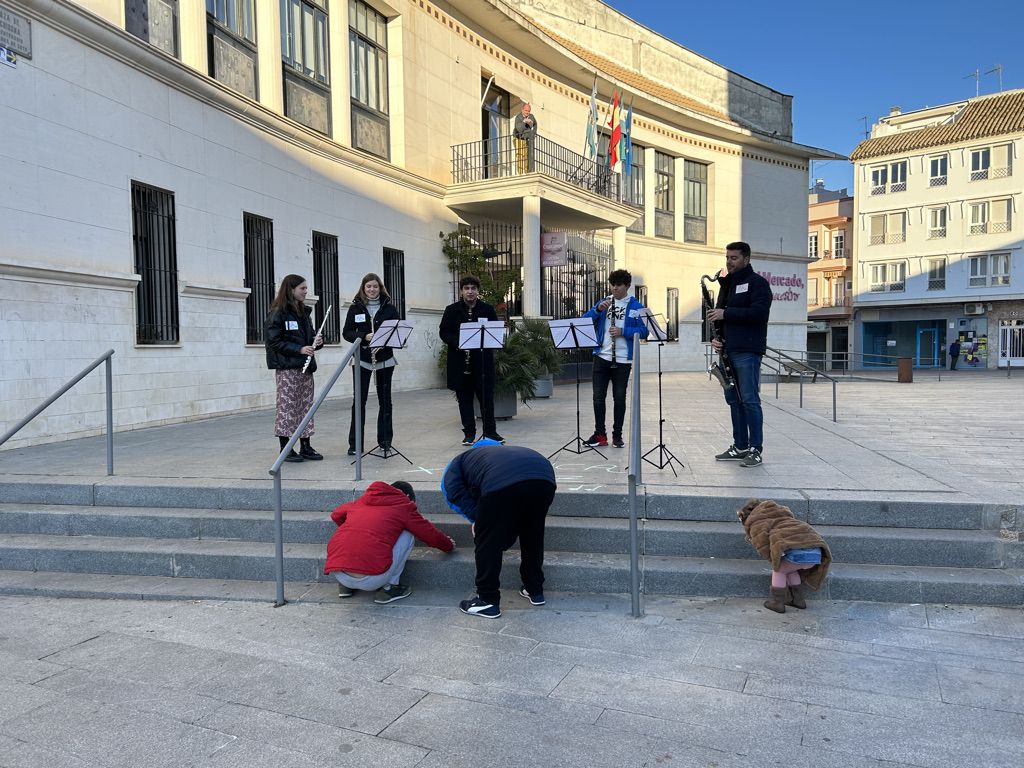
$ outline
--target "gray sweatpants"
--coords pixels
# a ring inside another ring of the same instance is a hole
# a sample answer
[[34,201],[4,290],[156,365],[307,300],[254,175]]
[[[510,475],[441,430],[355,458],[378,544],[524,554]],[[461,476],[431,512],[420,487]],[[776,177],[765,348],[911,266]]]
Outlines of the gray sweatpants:
[[374,575],[356,576],[340,571],[336,571],[331,574],[344,586],[350,589],[365,591],[374,591],[388,585],[398,584],[401,575],[415,542],[415,538],[412,533],[407,530],[401,533],[393,548],[393,557],[392,564],[389,570],[381,574]]

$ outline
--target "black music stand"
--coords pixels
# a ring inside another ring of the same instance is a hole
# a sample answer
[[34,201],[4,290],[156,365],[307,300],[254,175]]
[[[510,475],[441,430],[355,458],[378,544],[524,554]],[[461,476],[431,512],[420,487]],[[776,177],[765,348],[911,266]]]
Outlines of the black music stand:
[[[655,316],[649,309],[645,308],[639,313],[648,331],[648,339],[657,342],[658,348],[658,375],[659,425],[658,435],[659,441],[657,445],[642,455],[641,459],[660,469],[667,467],[673,471],[674,476],[678,476],[672,462],[678,463],[680,468],[684,467],[683,463],[665,446],[663,435],[663,427],[665,420],[663,416],[662,373],[661,351],[668,337],[658,323]],[[657,451],[657,461],[649,457]]]
[[[504,322],[481,319],[475,322],[461,323],[459,327],[459,349],[465,351],[474,351],[479,350],[481,354],[479,369],[480,379],[479,401],[481,418],[483,420],[485,405],[485,367],[483,359],[483,350],[503,349],[507,329]],[[490,406],[493,415],[494,404],[492,395]]]
[[[396,349],[404,348],[413,328],[413,324],[405,320],[388,320],[382,322],[375,331],[369,343],[370,350],[388,347]],[[392,445],[384,449],[378,444],[363,453],[362,457],[371,456],[381,458],[385,460],[398,455],[412,465],[412,461]],[[377,373],[376,369],[373,373],[376,381]],[[362,417],[365,419],[365,412]]]
[[[555,347],[559,349],[581,349],[597,347],[596,329],[592,320],[588,318],[572,318],[548,321]],[[589,451],[597,452],[603,459],[607,457],[595,447],[587,445],[582,439],[581,434],[580,398],[581,362],[577,352],[576,399],[576,421],[577,431],[575,437],[549,456],[549,460],[562,451],[567,451],[579,455]]]

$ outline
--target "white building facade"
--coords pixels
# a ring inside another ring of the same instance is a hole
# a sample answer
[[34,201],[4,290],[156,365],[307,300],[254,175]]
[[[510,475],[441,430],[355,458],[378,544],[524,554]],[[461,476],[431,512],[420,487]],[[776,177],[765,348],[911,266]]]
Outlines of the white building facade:
[[871,138],[861,143],[850,157],[855,163],[856,239],[854,279],[855,352],[867,367],[893,365],[896,357],[911,357],[918,368],[947,367],[949,344],[960,342],[959,370],[1024,365],[1024,274],[1020,212],[1024,196],[1024,172],[1019,163],[1024,143],[1024,91],[1019,90],[906,113],[897,109],[874,125]]
[[[103,351],[114,349],[115,426],[129,429],[272,406],[273,378],[265,368],[261,326],[273,291],[286,273],[307,276],[318,319],[333,305],[328,347],[319,358],[324,373],[343,355],[336,323],[366,272],[379,272],[416,330],[395,377],[396,390],[439,386],[437,322],[455,293],[438,235],[461,226],[511,228],[503,258],[522,275],[523,287],[509,308],[530,315],[559,315],[568,283],[540,262],[540,232],[567,230],[609,261],[579,256],[592,280],[572,306],[582,310],[611,266],[631,269],[636,289],[673,330],[664,360],[670,369],[697,370],[704,364],[698,278],[721,267],[724,244],[739,239],[752,243],[755,267],[778,284],[769,342],[791,350],[806,344],[804,202],[807,161],[829,154],[792,142],[791,98],[737,75],[659,36],[597,2],[534,3],[468,0],[436,4],[422,0],[287,0],[283,3],[210,0],[0,0],[0,14],[27,39],[0,70],[0,111],[5,129],[0,168],[8,192],[0,203],[0,432],[6,429]],[[582,155],[591,89],[597,82],[602,124],[614,91],[633,107],[633,173],[624,181]],[[4,447],[95,434],[103,425],[102,380],[94,374]],[[531,102],[546,145],[535,147],[536,166],[520,167],[508,134],[521,102]],[[636,43],[624,53],[619,42],[624,30]],[[345,376],[334,395],[351,394]]]

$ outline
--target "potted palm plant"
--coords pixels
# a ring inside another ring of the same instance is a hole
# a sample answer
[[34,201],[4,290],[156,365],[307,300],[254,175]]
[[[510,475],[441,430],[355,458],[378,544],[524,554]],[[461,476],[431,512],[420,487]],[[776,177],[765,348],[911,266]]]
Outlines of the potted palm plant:
[[535,397],[548,398],[553,394],[553,375],[561,370],[562,360],[553,343],[547,322],[537,318],[523,318],[516,322],[515,337],[523,337],[519,340],[529,351],[534,369]]

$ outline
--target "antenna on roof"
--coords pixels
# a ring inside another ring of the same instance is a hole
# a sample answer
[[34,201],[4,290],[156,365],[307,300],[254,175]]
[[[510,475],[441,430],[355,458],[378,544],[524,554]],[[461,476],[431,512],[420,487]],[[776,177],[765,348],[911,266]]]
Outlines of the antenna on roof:
[[987,74],[997,73],[999,86],[999,92],[1002,92],[1003,88],[1002,83],[1002,75],[1004,67],[1000,64],[995,64],[991,70],[984,73]]
[[978,68],[968,75],[961,79],[974,78],[976,82],[976,97],[980,96],[980,71]]
[[859,119],[863,121],[864,129],[864,135],[865,139],[868,139],[870,134],[868,127],[868,116],[863,116]]

